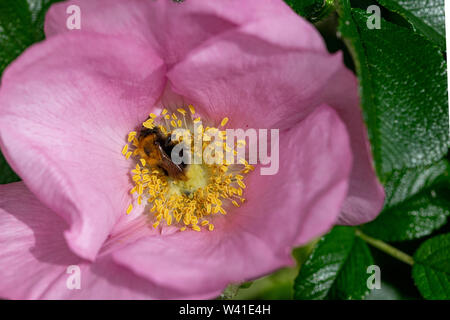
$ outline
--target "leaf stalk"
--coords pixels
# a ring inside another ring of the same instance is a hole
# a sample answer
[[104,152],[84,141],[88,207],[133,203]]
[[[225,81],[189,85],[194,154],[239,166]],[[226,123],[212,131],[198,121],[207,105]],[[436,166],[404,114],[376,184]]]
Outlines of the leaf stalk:
[[407,264],[412,266],[414,263],[414,259],[409,255],[390,245],[378,239],[373,238],[365,234],[358,229],[356,229],[355,234],[367,243],[376,248],[401,261]]

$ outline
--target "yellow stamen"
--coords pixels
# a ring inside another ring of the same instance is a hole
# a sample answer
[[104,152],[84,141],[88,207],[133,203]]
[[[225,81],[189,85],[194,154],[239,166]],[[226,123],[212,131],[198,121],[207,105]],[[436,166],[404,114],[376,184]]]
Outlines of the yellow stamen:
[[128,142],[132,142],[137,134],[137,132],[135,131],[133,131],[129,133],[128,136]]
[[246,187],[246,186],[243,181],[239,180],[237,180],[237,182],[242,189],[245,189]]
[[126,155],[126,154],[128,150],[128,144],[124,145],[124,146],[122,150],[122,154],[125,155]]
[[127,209],[126,212],[127,214],[131,214],[129,213],[131,212],[133,208],[132,204],[130,204]]
[[[135,167],[130,170],[133,186],[130,192],[140,205],[148,203],[151,208],[145,211],[155,229],[163,222],[168,226],[176,226],[181,232],[189,228],[198,232],[202,229],[213,231],[215,227],[212,223],[218,213],[225,216],[229,210],[237,210],[245,200],[242,195],[246,186],[244,182],[245,174],[253,169],[245,159],[240,159],[238,164],[223,162],[219,164],[193,164],[186,167],[183,171],[184,179],[179,179],[171,175],[160,167],[161,158],[153,145],[146,142],[155,140],[143,140],[148,136],[142,137],[133,131],[128,134],[128,144],[122,148],[122,154],[128,158],[132,156],[135,161]],[[159,128],[165,136],[172,136],[174,129],[185,128],[201,135],[202,147],[198,150],[194,150],[194,146],[185,135],[180,134],[173,142],[177,143],[182,141],[191,147],[192,155],[197,154],[201,156],[206,147],[219,147],[225,152],[231,151],[236,155],[235,146],[245,146],[245,140],[240,140],[234,145],[226,145],[226,132],[223,128],[229,121],[228,117],[223,118],[219,127],[198,125],[189,128],[186,119],[187,111],[183,108],[177,108],[175,113],[170,113],[166,108],[161,111],[162,119],[151,113],[149,118],[141,125],[147,128]],[[188,105],[189,110],[192,116],[196,113],[194,106]],[[224,154],[218,153],[217,159],[225,160]],[[192,121],[196,123],[203,121],[199,116]],[[131,212],[134,207],[130,204],[127,214]]]
[[225,117],[221,122],[221,126],[224,127],[227,123],[229,119],[227,118],[229,117]]
[[151,119],[148,120],[143,123],[143,125],[144,127],[149,129],[153,129],[155,127],[153,123],[153,120]]

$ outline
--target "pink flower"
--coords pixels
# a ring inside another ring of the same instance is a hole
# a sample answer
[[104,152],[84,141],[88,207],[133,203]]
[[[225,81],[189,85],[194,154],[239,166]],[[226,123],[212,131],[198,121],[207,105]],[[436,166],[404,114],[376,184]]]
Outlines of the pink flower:
[[[7,160],[24,181],[0,186],[0,297],[34,299],[87,299],[214,298],[228,285],[256,278],[293,263],[290,253],[293,248],[325,233],[335,224],[360,224],[374,219],[381,209],[384,194],[373,170],[367,137],[360,110],[355,76],[343,66],[341,53],[330,55],[317,31],[281,1],[261,0],[206,1],[190,0],[180,3],[169,1],[80,0],[56,4],[49,9],[45,24],[46,40],[30,48],[4,71],[0,91],[0,146]],[[159,112],[162,107],[185,107],[192,102],[199,114],[217,123],[228,116],[230,128],[280,128],[280,166],[277,175],[260,175],[257,169],[245,177],[245,202],[239,207],[230,206],[227,214],[214,217],[215,230],[185,231],[167,225],[154,228],[149,224],[142,206],[135,206],[130,215],[125,214],[132,198],[129,191],[133,186],[129,171],[136,163],[120,154],[129,132],[138,128],[151,112]],[[66,9],[72,3],[81,8],[81,30],[68,30]],[[79,265],[81,272],[81,290],[69,290],[66,284],[70,265]]]

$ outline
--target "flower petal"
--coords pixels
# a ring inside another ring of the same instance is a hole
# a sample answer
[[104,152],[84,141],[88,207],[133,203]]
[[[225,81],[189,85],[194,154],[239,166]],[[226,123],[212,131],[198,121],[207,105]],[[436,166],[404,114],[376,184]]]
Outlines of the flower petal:
[[204,230],[200,232],[188,231],[173,233],[166,236],[145,237],[112,253],[117,262],[130,268],[137,274],[163,286],[184,292],[193,292],[200,293],[224,288],[228,283],[247,281],[293,263],[290,254],[292,247],[305,243],[329,230],[336,221],[347,192],[352,156],[346,129],[334,110],[324,105],[318,109],[296,127],[279,134],[281,138],[279,172],[274,175],[260,175],[258,169],[249,176],[245,197],[248,199],[243,206],[213,221],[216,227],[213,232]]
[[334,108],[344,122],[346,126],[350,136],[354,159],[348,194],[346,201],[344,202],[342,212],[339,218],[339,223],[343,224],[356,225],[366,223],[376,218],[383,206],[384,200],[384,190],[375,173],[367,132],[363,119],[358,94],[358,86],[356,76],[343,66],[330,79],[329,84],[321,93],[321,100]]
[[238,210],[236,216],[237,221],[242,220],[239,224],[251,226],[253,233],[266,240],[267,243],[279,248],[284,245],[287,252],[291,250],[293,246],[305,244],[314,238],[322,235],[331,229],[338,217],[344,200],[347,194],[349,181],[353,158],[350,146],[350,138],[343,122],[334,110],[326,105],[321,105],[303,121],[286,132],[280,132],[279,171],[276,175],[260,175],[257,168],[255,173],[250,175],[247,184],[246,194],[247,202],[246,215],[241,215]]
[[66,267],[80,262],[79,258],[69,250],[63,236],[63,231],[68,227],[67,223],[44,206],[30,193],[22,182],[5,185],[0,185],[0,279],[0,297],[17,299],[26,298],[36,298],[45,292],[48,285],[65,272]]
[[[63,236],[63,232],[68,228],[68,224],[61,218],[42,205],[26,187],[22,182],[5,185],[0,185],[0,280],[0,298],[19,299],[141,299],[208,298],[217,296],[220,292],[211,292],[206,295],[184,295],[176,291],[161,288],[134,274],[125,268],[114,263],[109,255],[103,255],[93,264],[81,259],[70,251]],[[72,275],[69,266],[78,266],[80,271],[80,289],[69,289],[67,283]]]
[[[343,207],[339,222],[345,224],[361,224],[374,219],[379,213],[383,205],[384,191],[375,174],[366,130],[360,109],[356,78],[343,64],[341,54],[331,55],[314,51],[288,49],[275,46],[252,36],[248,31],[252,25],[246,25],[240,29],[223,34],[193,51],[180,63],[173,67],[168,74],[173,90],[201,108],[212,118],[219,122],[223,117],[230,117],[230,127],[253,128],[289,128],[304,118],[319,105],[323,103],[335,108],[346,125],[350,134],[354,159],[349,195]],[[259,21],[256,25],[264,25]]]
[[[254,35],[254,30],[266,29],[271,21],[263,20],[220,35],[196,48],[181,62],[176,65],[167,73],[174,91],[183,96],[205,112],[212,119],[230,118],[230,127],[253,128],[276,128],[285,129],[293,126],[307,116],[319,103],[320,92],[328,83],[329,79],[342,64],[340,54],[332,55],[310,49],[302,49],[273,44]],[[307,37],[306,30],[300,29],[298,38]]]
[[162,61],[152,53],[151,48],[135,44],[124,39],[95,35],[68,34],[62,37],[58,36],[33,46],[15,61],[4,73],[0,90],[0,145],[5,156],[12,167],[43,203],[66,219],[72,225],[66,234],[70,247],[83,258],[93,259],[118,219],[125,212],[128,205],[128,192],[131,186],[128,175],[130,163],[121,153],[128,132],[135,129],[147,116],[164,87],[164,69]]
[[[218,1],[190,0],[182,3],[166,0],[151,1],[133,0],[75,0],[56,4],[51,7],[46,17],[45,30],[47,37],[60,33],[77,31],[66,28],[66,21],[69,15],[66,11],[71,4],[79,6],[81,14],[81,31],[93,31],[105,34],[126,36],[152,45],[169,66],[181,60],[191,50],[206,40],[237,26],[260,20],[268,20],[279,19],[276,23],[272,22],[265,25],[267,29],[255,30],[256,35],[277,43],[282,42],[290,46],[303,45],[325,51],[324,42],[317,36],[317,32],[311,25],[300,19],[296,15],[288,6],[281,1],[267,0],[250,0],[242,1],[238,0]],[[305,30],[304,36],[299,38],[297,30]],[[287,24],[291,28],[284,28]]]

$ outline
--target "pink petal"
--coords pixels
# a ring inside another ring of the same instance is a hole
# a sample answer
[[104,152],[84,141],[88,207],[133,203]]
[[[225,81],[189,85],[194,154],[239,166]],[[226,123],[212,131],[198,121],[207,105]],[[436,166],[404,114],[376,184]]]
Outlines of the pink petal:
[[153,105],[161,93],[164,85],[164,70],[161,60],[152,54],[151,48],[135,44],[124,39],[95,35],[83,35],[74,33],[55,37],[31,47],[4,72],[0,94],[0,145],[5,156],[10,164],[40,201],[65,218],[71,225],[65,234],[71,248],[84,259],[93,259],[120,216],[124,215],[128,205],[130,184],[128,172],[130,164],[121,153],[127,134],[146,118]]
[[77,263],[81,260],[69,250],[63,237],[63,232],[68,226],[61,218],[46,208],[30,193],[22,182],[5,185],[0,185],[0,297],[17,299],[26,298],[36,298],[43,294],[48,286],[64,273],[67,266]]
[[229,212],[226,216],[217,217],[213,222],[216,227],[213,232],[204,230],[200,232],[188,231],[175,233],[165,236],[146,237],[113,253],[117,262],[130,268],[137,274],[163,286],[184,292],[200,293],[222,289],[231,282],[240,282],[256,278],[292,263],[290,253],[293,247],[305,243],[329,230],[336,221],[347,192],[352,157],[347,133],[344,125],[332,109],[323,105],[297,126],[288,131],[280,132],[280,170],[277,174],[269,176],[260,176],[258,168],[249,177],[245,197],[248,199],[242,207]]
[[[323,103],[335,108],[347,126],[351,139],[354,161],[349,195],[343,207],[339,222],[346,224],[361,224],[374,219],[379,213],[383,205],[384,191],[374,172],[368,139],[360,109],[356,78],[351,72],[344,67],[341,54],[332,55],[306,50],[295,50],[274,46],[249,34],[248,25],[238,30],[231,31],[203,44],[170,70],[168,75],[174,90],[199,106],[212,118],[219,122],[223,117],[230,117],[230,127],[251,128],[288,128],[299,122],[318,106]],[[265,24],[259,21],[258,25]]]
[[[133,0],[74,0],[53,5],[46,16],[45,31],[48,37],[56,34],[71,31],[66,26],[66,21],[69,16],[65,10],[71,5],[79,5],[81,13],[81,31],[93,31],[105,34],[125,36],[141,42],[150,43],[164,59],[167,64],[171,65],[181,60],[188,52],[208,39],[244,24],[251,24],[256,21],[263,20],[268,21],[263,29],[253,29],[254,35],[275,43],[282,43],[290,47],[301,46],[325,51],[325,46],[313,26],[301,19],[285,4],[281,1],[267,0],[247,0],[243,2],[239,0],[217,1],[191,0],[182,3],[166,0],[151,1]],[[303,37],[298,37],[299,29],[303,32]]]
[[[319,103],[320,92],[328,83],[329,78],[341,65],[341,54],[331,55],[307,49],[293,49],[272,44],[249,33],[248,29],[263,28],[272,21],[261,21],[253,25],[223,34],[197,48],[181,62],[173,67],[168,74],[173,90],[203,109],[211,118],[220,120],[224,117],[230,117],[230,127],[251,128],[289,128],[305,118]],[[304,34],[300,29],[299,38]]]
[[[0,186],[0,298],[17,299],[143,299],[208,298],[217,296],[220,292],[210,292],[205,295],[190,295],[182,294],[176,291],[162,288],[134,274],[127,269],[114,263],[109,255],[103,255],[93,264],[82,260],[69,249],[63,236],[63,232],[68,228],[68,224],[61,218],[42,205],[26,187],[23,182]],[[69,266],[79,266],[81,273],[81,289],[68,289],[66,283],[71,275],[67,271]]]
[[382,209],[384,201],[384,190],[375,173],[367,132],[362,116],[358,94],[358,86],[356,78],[349,70],[342,66],[333,76],[330,80],[330,84],[322,92],[322,101],[335,108],[341,118],[344,122],[349,133],[354,158],[352,171],[349,188],[349,193],[343,207],[339,220],[340,224],[356,225],[365,223],[375,219]]

